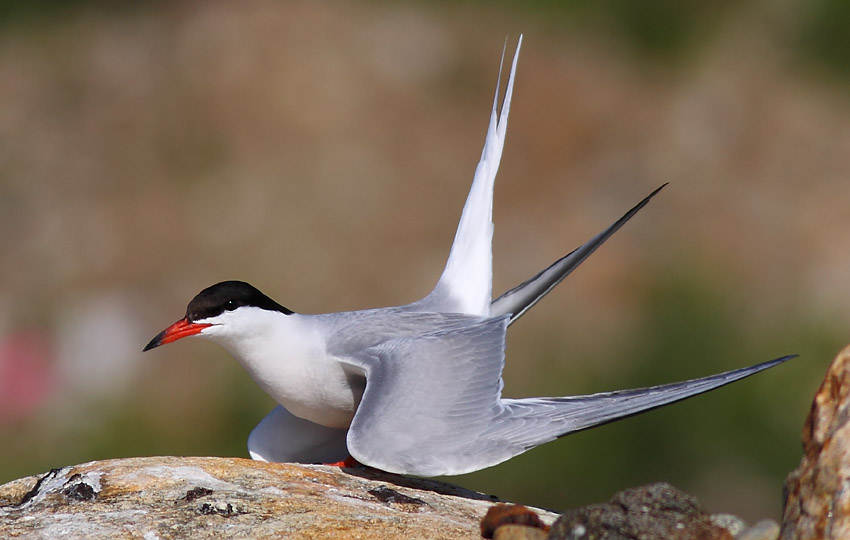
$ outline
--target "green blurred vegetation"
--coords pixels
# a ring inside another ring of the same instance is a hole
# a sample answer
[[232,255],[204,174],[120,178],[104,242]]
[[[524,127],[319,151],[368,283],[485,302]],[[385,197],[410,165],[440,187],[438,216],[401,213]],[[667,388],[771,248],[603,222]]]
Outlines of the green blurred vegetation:
[[850,3],[842,0],[816,0],[804,4],[808,6],[800,21],[800,27],[798,33],[798,48],[801,60],[806,63],[810,62],[827,73],[845,81],[850,81]]
[[[604,33],[608,39],[622,42],[627,49],[646,59],[665,61],[687,58],[689,53],[714,40],[723,26],[733,20],[749,16],[772,24],[788,43],[783,44],[797,51],[800,64],[806,67],[816,66],[842,79],[850,78],[850,4],[842,0],[823,0],[765,5],[754,2],[678,2],[674,0],[650,0],[639,2],[624,0],[545,0],[533,3],[504,0],[496,3],[503,9],[529,16],[553,29],[572,32],[589,26],[592,31]],[[42,0],[31,2],[0,0],[0,25],[22,25],[54,22],[68,16],[78,16],[86,12],[122,15],[160,8],[163,2],[133,0],[121,2],[111,2],[100,0]],[[444,9],[462,8],[479,10],[492,9],[493,2],[468,0],[464,2],[443,2]]]
[[120,2],[113,2],[102,0],[38,0],[22,2],[13,0],[0,0],[0,25],[25,25],[56,22],[65,17],[76,17],[89,13],[109,13],[121,16],[129,15],[137,11],[154,8],[163,3],[158,0],[145,1],[141,0],[124,0]]
[[[624,0],[546,0],[535,2],[522,2],[515,0],[502,0],[498,3],[504,9],[521,13],[557,33],[574,34],[584,32],[599,34],[611,42],[617,42],[640,59],[679,69],[686,66],[686,62],[720,36],[724,26],[743,19],[759,26],[758,33],[767,30],[775,46],[792,49],[802,71],[811,71],[812,66],[841,80],[850,79],[850,3],[842,0],[822,0],[773,3],[743,2],[679,2],[675,0],[650,0],[639,2]],[[463,5],[467,9],[481,9],[494,3],[480,0],[468,0],[464,2],[444,2],[445,7]]]
[[[604,0],[600,1],[578,0],[567,2],[549,1],[543,3],[546,7],[544,16],[561,15],[550,23],[554,25],[558,19],[571,19],[582,25],[591,24],[594,28],[605,32],[609,38],[622,42],[629,49],[647,58],[667,61],[684,57],[696,47],[707,42],[725,20],[732,15],[739,4],[727,1],[719,2],[698,2],[684,3],[671,0],[652,0],[641,2],[631,2],[627,0]],[[530,4],[520,4],[527,9]]]

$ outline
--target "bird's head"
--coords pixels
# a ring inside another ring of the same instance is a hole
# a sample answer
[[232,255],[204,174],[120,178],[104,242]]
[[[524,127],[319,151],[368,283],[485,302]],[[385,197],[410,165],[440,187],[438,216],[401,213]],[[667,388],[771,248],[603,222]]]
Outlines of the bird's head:
[[262,312],[275,312],[291,315],[291,311],[276,302],[248,283],[240,281],[225,281],[204,289],[189,302],[185,316],[158,334],[145,346],[144,351],[190,336],[197,335],[207,337],[227,337],[242,332],[250,332],[253,319]]

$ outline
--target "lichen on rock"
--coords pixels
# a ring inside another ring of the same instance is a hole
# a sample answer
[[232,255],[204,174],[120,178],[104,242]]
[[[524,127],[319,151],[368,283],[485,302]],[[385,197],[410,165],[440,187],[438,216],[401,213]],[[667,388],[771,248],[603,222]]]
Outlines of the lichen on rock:
[[[272,464],[237,458],[149,457],[100,461],[56,469],[39,476],[25,478],[0,486],[0,538],[87,539],[139,538],[163,540],[181,538],[357,538],[361,539],[430,538],[480,539],[479,522],[494,501],[486,495],[436,481],[403,477],[372,470],[349,470],[317,465]],[[551,523],[556,515],[538,510],[542,518]]]

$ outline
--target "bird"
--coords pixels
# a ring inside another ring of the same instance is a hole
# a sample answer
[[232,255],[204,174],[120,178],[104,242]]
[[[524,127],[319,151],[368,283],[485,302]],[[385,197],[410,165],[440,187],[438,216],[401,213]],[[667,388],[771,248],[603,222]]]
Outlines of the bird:
[[494,183],[503,150],[522,36],[519,35],[502,101],[499,108],[504,49],[483,149],[445,267],[433,290],[421,300],[401,306],[322,314],[302,314],[290,310],[244,281],[223,281],[201,291],[188,304],[185,316],[158,334],[144,347],[144,351],[191,336],[208,339],[223,346],[278,405],[250,432],[247,444],[252,459],[273,462],[334,463],[353,458],[360,464],[392,473],[426,477],[463,474],[494,466],[539,445],[573,433],[692,397],[783,363],[794,356],[786,356],[749,367],[686,381],[644,388],[562,397],[502,398],[506,330],[538,302],[638,212],[667,184],[660,186],[596,236],[520,284],[492,300],[492,211]]

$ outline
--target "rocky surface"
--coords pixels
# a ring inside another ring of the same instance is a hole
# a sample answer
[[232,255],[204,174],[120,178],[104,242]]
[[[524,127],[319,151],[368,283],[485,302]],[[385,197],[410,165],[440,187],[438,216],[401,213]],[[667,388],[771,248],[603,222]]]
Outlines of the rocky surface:
[[[87,539],[137,538],[147,540],[183,538],[203,539],[212,538],[266,538],[427,539],[431,538],[480,539],[480,521],[494,501],[482,494],[434,481],[400,477],[370,470],[284,464],[270,464],[235,458],[197,458],[153,457],[102,461],[55,469],[44,475],[25,478],[0,486],[0,538]],[[542,511],[536,511],[543,521],[551,524],[556,515]]]
[[846,347],[830,365],[825,378],[815,396],[813,404],[804,426],[802,437],[804,455],[798,468],[787,477],[785,485],[785,505],[781,535],[782,540],[835,539],[850,539],[850,492],[847,488],[850,483],[850,347]]
[[366,468],[343,469],[327,466],[265,463],[237,458],[150,457],[108,460],[54,469],[42,475],[23,478],[0,486],[0,538],[55,539],[110,539],[119,538],[151,540],[226,538],[230,539],[299,538],[392,539],[462,539],[533,540],[575,538],[593,539],[719,539],[776,540],[778,525],[765,522],[749,529],[735,516],[705,514],[695,499],[664,483],[619,492],[609,503],[568,511],[562,516],[538,509],[498,503],[495,498],[437,481],[401,477]]
[[574,538],[608,540],[643,538],[681,540],[776,540],[779,526],[768,520],[748,529],[739,518],[727,514],[707,515],[694,498],[664,483],[621,491],[610,502],[568,511],[562,516],[534,508],[498,503],[496,498],[437,481],[402,477],[364,468],[343,469],[327,466],[265,463],[237,458],[150,457],[108,460],[54,469],[42,475],[23,478],[0,486],[0,538],[56,539],[99,539],[128,538],[148,540],[227,538],[262,538],[447,539],[541,540]]
[[553,525],[549,538],[553,540],[582,539],[615,540],[630,540],[638,538],[676,540],[733,540],[732,532],[715,523],[694,498],[667,484],[658,483],[642,487],[626,490],[615,495],[609,503],[592,505],[565,512]]

